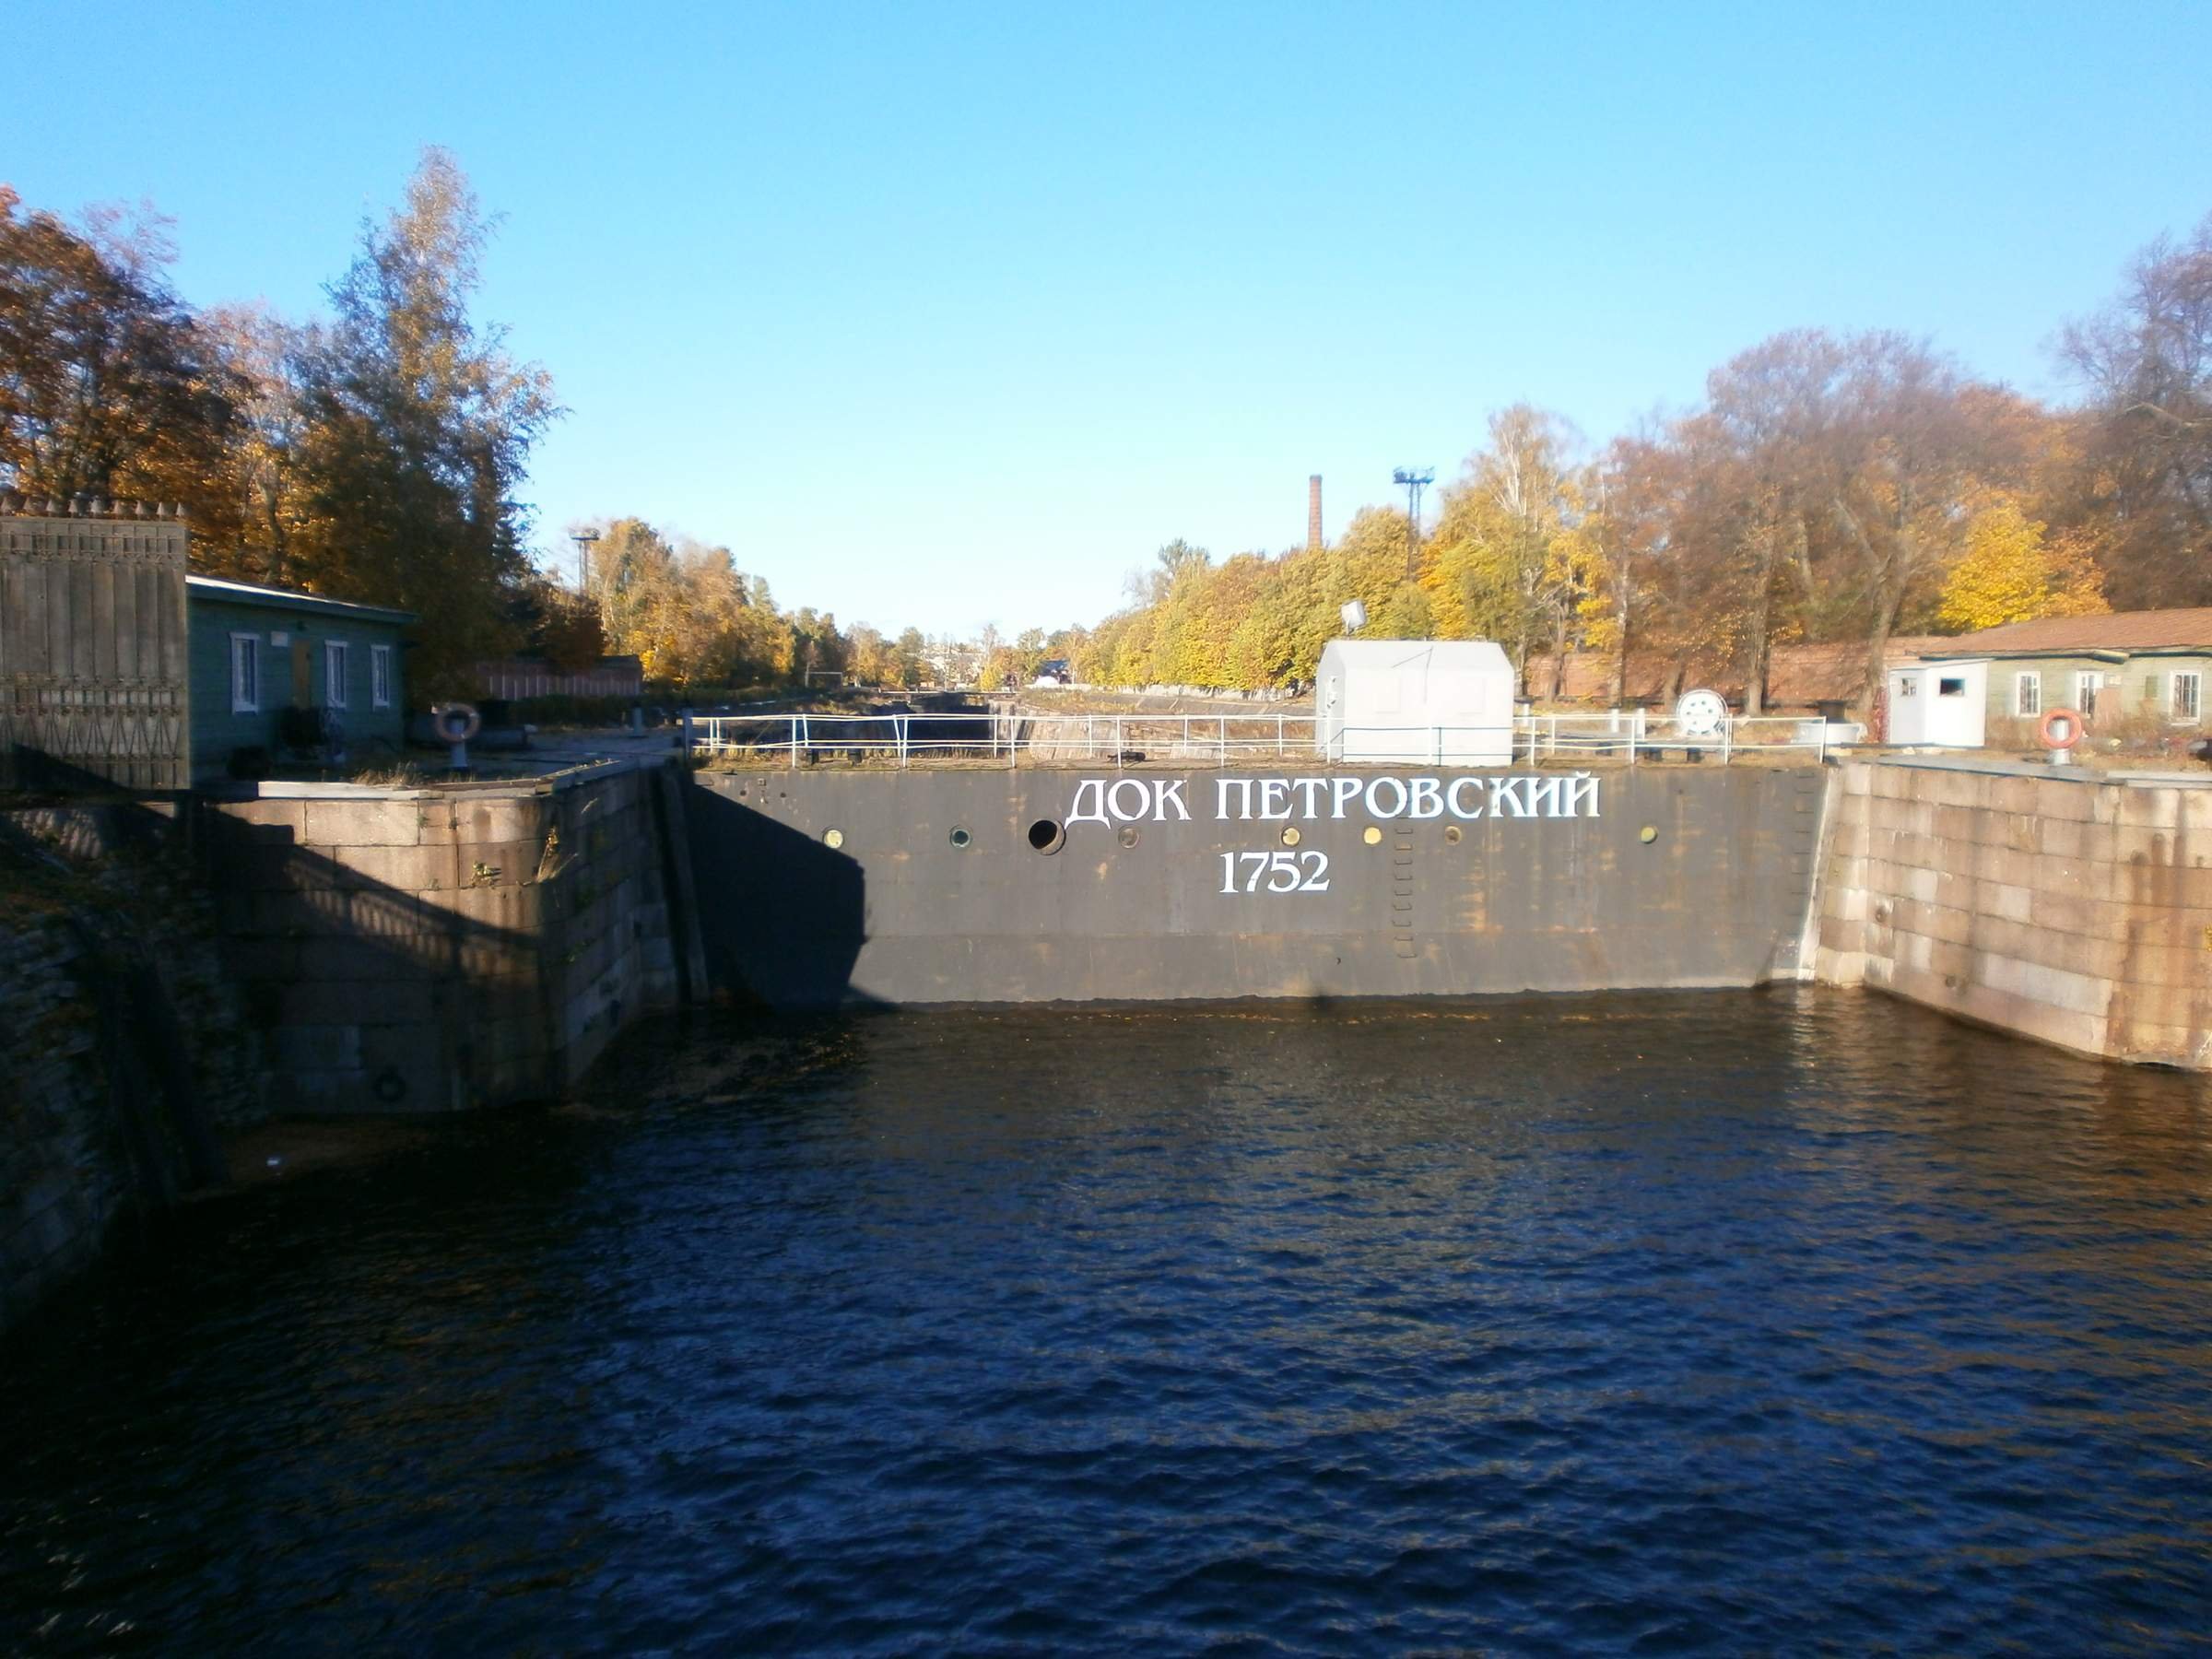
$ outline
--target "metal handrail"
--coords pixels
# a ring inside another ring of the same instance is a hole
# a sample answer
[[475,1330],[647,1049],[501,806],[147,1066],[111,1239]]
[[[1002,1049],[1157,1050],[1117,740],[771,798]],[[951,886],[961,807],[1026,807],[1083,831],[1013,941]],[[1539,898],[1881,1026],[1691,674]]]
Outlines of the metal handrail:
[[1025,754],[1038,760],[1112,760],[1118,769],[1135,760],[1226,761],[1265,755],[1322,759],[1345,764],[1465,764],[1458,757],[1490,749],[1501,735],[1511,760],[1588,755],[1615,755],[1634,763],[1641,755],[1671,748],[1701,754],[1718,751],[1725,764],[1738,749],[1816,751],[1824,759],[1830,745],[1830,722],[1787,716],[1730,716],[1712,732],[1690,732],[1671,717],[1652,718],[1645,710],[1588,714],[1518,712],[1510,724],[1370,726],[1311,714],[1032,714],[1018,713],[756,714],[685,717],[683,746],[694,755],[774,754],[795,768],[802,754],[888,755],[907,765],[914,756],[986,755],[1016,766]]

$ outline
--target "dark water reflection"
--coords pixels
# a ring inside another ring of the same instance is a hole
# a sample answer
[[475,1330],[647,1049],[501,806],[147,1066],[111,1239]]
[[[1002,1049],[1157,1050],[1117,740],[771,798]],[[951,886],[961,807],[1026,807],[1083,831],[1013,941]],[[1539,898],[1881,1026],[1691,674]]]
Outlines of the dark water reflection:
[[0,1454],[0,1650],[621,1649],[1073,1651],[2161,1649],[2202,1633],[2212,1601],[2212,1107],[2201,1080],[2088,1065],[1870,998],[1715,994],[1377,1007],[883,1015],[802,1028],[713,1022],[639,1034],[582,1108],[455,1125],[395,1160],[208,1206],[6,1348]]

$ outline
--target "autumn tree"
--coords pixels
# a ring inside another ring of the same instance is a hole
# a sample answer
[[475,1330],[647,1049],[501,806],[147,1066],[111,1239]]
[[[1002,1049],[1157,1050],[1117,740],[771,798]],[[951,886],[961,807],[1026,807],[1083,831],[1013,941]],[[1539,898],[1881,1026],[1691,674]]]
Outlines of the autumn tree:
[[281,586],[292,582],[291,547],[304,511],[298,461],[305,430],[305,411],[300,372],[302,334],[263,303],[214,308],[200,320],[212,348],[229,371],[234,391],[235,419],[218,472],[220,487],[235,511],[236,535],[226,544],[210,537],[197,550],[199,564],[209,571]]
[[166,222],[150,213],[95,207],[74,228],[48,211],[24,211],[17,192],[0,184],[0,482],[35,497],[138,498],[183,503],[196,546],[226,546],[237,538],[238,503],[226,483],[226,450],[238,425],[238,384],[206,330],[169,286],[165,271],[176,254]]
[[2068,326],[2060,336],[2059,358],[2089,391],[2082,423],[2081,461],[2072,482],[2079,509],[2069,526],[2102,550],[2112,597],[2129,608],[2212,605],[2212,215],[2207,215],[2187,241],[2155,241],[2133,261],[2123,293],[2103,312]]
[[1975,513],[1965,534],[1963,553],[1946,576],[1937,615],[1942,626],[1956,631],[1969,631],[2047,617],[2100,614],[2110,609],[2101,593],[2102,575],[2081,546],[2047,540],[2044,524],[2028,517],[2015,499],[2000,495]]
[[1539,641],[1562,652],[1594,580],[1588,550],[1577,534],[1583,505],[1569,456],[1575,434],[1561,418],[1526,405],[1518,405],[1490,417],[1488,446],[1469,457],[1461,478],[1444,491],[1439,523],[1424,564],[1424,581],[1443,637],[1494,639],[1503,645],[1519,676]]
[[466,684],[469,660],[512,647],[502,597],[527,575],[527,510],[515,498],[533,446],[559,413],[547,372],[509,356],[502,329],[478,326],[469,312],[490,227],[459,167],[445,150],[428,147],[399,206],[383,223],[365,225],[356,260],[329,291],[335,316],[308,332],[299,355],[303,425],[296,456],[303,512],[290,543],[292,568],[316,590],[407,608],[418,614],[419,652],[410,675],[428,689]]
[[1969,508],[1982,488],[2010,471],[1998,434],[2006,410],[2001,394],[1967,382],[1951,360],[1899,334],[1873,332],[1846,340],[1806,418],[1818,423],[1809,474],[1857,571],[1868,649],[1862,697],[1870,705],[1883,687],[1888,643],[1901,611],[1918,589],[1935,586],[1959,549]]
[[1707,560],[1712,589],[1708,603],[1726,606],[1744,661],[1747,713],[1762,713],[1773,650],[1793,619],[1801,624],[1819,605],[1821,590],[1813,568],[1814,516],[1825,511],[1818,464],[1820,440],[1832,429],[1834,386],[1846,363],[1846,347],[1820,331],[1802,330],[1777,335],[1735,357],[1708,378],[1706,409],[1685,423],[1684,436],[1705,458],[1688,504],[1698,516],[1695,531],[1720,558]]

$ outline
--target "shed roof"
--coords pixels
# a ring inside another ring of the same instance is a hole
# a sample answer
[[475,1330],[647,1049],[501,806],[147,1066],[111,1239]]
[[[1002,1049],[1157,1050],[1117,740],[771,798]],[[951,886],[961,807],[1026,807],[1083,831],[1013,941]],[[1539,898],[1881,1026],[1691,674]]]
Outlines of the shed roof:
[[400,609],[359,604],[320,595],[191,574],[187,579],[188,598],[195,595],[212,599],[354,617],[359,619],[406,624],[418,620],[417,614]]
[[1495,670],[1511,674],[1511,665],[1500,646],[1492,641],[1447,641],[1389,639],[1336,639],[1327,641],[1324,652],[1340,653],[1351,665],[1382,666],[1403,665],[1425,654],[1440,660],[1441,666],[1466,669]]
[[2090,616],[2042,618],[1985,629],[1943,642],[1947,649],[1927,655],[2064,654],[2076,652],[2144,651],[2196,649],[2212,651],[2212,607],[2140,611]]

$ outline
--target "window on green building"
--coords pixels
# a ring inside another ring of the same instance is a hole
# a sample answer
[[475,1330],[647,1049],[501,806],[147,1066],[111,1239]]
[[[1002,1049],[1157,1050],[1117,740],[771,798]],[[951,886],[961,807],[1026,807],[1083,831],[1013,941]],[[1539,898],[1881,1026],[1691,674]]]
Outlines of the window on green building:
[[347,641],[333,640],[325,642],[324,703],[327,708],[341,711],[348,708],[349,649]]
[[259,674],[258,670],[259,635],[251,633],[233,633],[229,635],[231,712],[236,713],[255,713],[259,712]]
[[2041,682],[2040,672],[2019,672],[2016,677],[2015,711],[2018,716],[2033,717],[2041,714]]

